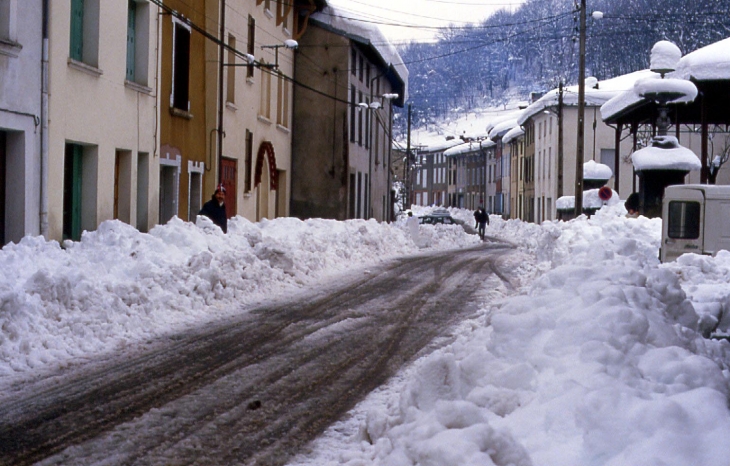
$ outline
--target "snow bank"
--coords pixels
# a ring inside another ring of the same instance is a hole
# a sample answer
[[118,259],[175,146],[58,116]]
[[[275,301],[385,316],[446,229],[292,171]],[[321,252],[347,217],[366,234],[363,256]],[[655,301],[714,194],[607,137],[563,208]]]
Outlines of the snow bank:
[[366,220],[336,221],[316,219],[306,221],[284,218],[254,224],[239,216],[229,220],[229,233],[225,236],[207,217],[198,217],[198,226],[176,218],[144,234],[119,221],[104,221],[95,232],[85,232],[80,242],[67,242],[65,249],[40,237],[26,237],[18,244],[7,244],[0,252],[0,382],[12,376],[104,352],[191,325],[241,311],[241,306],[297,288],[351,268],[418,251],[423,247],[444,249],[474,244],[479,240],[457,225],[421,226],[422,244],[417,245],[403,224],[389,225]]
[[[385,409],[371,409],[361,427],[357,445],[334,461],[321,464],[404,466],[418,464],[434,466],[473,465],[536,465],[591,466],[721,464],[730,454],[730,446],[724,440],[730,433],[727,342],[703,339],[697,330],[703,314],[698,315],[697,301],[723,300],[726,307],[730,293],[730,252],[713,257],[686,255],[675,264],[660,265],[657,256],[662,221],[643,217],[628,219],[622,206],[605,207],[590,219],[583,216],[569,222],[544,222],[541,226],[493,218],[486,234],[504,237],[536,256],[543,273],[524,294],[489,306],[485,323],[463,333],[456,342],[418,362],[413,375],[406,380],[396,401]],[[712,283],[715,291],[694,285]]]

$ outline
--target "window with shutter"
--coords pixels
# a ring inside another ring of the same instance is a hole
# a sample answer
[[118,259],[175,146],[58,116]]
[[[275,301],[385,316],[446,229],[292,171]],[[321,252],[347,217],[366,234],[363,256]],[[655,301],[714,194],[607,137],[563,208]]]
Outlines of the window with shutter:
[[83,28],[84,6],[84,0],[71,0],[71,13],[70,36],[70,50],[69,54],[70,58],[81,62],[83,58]]
[[185,111],[189,111],[189,74],[190,52],[190,30],[181,23],[176,22],[175,25],[173,51],[173,82],[172,107]]
[[137,3],[133,0],[128,0],[127,43],[126,70],[126,79],[129,81],[135,81],[135,55],[136,19]]

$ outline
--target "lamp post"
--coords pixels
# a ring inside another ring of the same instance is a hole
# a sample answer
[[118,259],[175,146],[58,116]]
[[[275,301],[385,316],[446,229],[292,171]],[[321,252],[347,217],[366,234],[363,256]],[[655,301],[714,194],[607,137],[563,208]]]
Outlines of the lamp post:
[[[361,102],[357,104],[359,109],[373,112],[369,118],[368,127],[368,205],[368,215],[372,217],[372,181],[373,149],[373,127],[372,123],[373,119],[377,119],[377,110],[384,108],[382,102],[386,100],[389,102],[389,120],[388,139],[390,140],[391,136],[392,120],[392,101],[398,98],[400,94],[394,93],[387,93],[380,96],[381,102],[375,101],[369,103]],[[386,186],[388,197],[390,199],[390,146],[393,144],[389,144],[388,157],[388,163],[384,164],[387,168],[387,177]],[[387,208],[383,215],[383,219],[388,219],[390,208]],[[375,141],[376,144],[380,141]]]

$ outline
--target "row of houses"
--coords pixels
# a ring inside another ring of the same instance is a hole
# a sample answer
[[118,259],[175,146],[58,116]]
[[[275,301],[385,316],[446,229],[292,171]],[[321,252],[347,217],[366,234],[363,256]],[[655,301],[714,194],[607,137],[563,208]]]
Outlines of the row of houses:
[[79,240],[83,231],[93,231],[103,221],[117,219],[144,232],[175,217],[192,222],[219,182],[225,186],[227,216],[240,215],[252,221],[280,216],[390,219],[390,135],[393,106],[402,106],[407,97],[407,70],[397,53],[377,29],[343,16],[323,0],[133,0],[110,2],[99,0],[0,0],[0,245],[20,241],[25,235],[42,235],[51,240]]
[[[484,132],[447,138],[425,145],[415,145],[411,151],[410,202],[417,205],[438,205],[474,209],[481,205],[493,214],[535,222],[567,217],[563,201],[575,196],[577,171],[578,86],[560,86],[500,115],[484,126]],[[584,101],[583,176],[598,171],[610,174],[598,184],[581,183],[585,190],[606,183],[622,200],[641,189],[642,175],[632,160],[632,153],[650,144],[656,133],[657,106],[650,100],[636,94],[635,83],[665,77],[650,70],[644,70],[600,82],[593,77],[586,80]],[[682,57],[678,64],[677,77],[697,84],[704,94],[713,96],[700,104],[679,104],[672,107],[670,132],[681,144],[695,153],[702,161],[702,169],[682,173],[682,181],[692,183],[707,182],[708,165],[723,153],[726,161],[730,146],[729,120],[724,103],[730,96],[727,85],[730,80],[730,58],[724,50],[730,48],[730,38]],[[719,167],[713,182],[730,185],[730,171]]]

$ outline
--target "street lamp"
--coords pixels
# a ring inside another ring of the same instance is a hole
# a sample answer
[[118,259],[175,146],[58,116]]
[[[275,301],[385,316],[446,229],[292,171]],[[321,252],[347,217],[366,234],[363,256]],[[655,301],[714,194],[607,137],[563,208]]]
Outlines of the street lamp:
[[279,48],[284,48],[294,50],[298,48],[298,41],[291,39],[286,39],[283,44],[269,45],[262,45],[261,48],[264,49],[275,49],[275,62],[273,65],[269,64],[263,64],[260,66],[268,68],[278,69],[278,52]]
[[[383,108],[383,101],[387,100],[389,103],[389,118],[388,139],[391,140],[392,136],[392,101],[398,98],[400,94],[394,93],[386,93],[380,96],[381,101],[374,101],[369,103],[361,102],[357,104],[358,110],[363,110],[376,111]],[[368,121],[368,160],[368,211],[368,215],[371,215],[372,209],[372,194],[373,136],[373,132],[372,123],[373,119],[377,119],[377,112]],[[388,154],[386,188],[390,205],[390,168],[392,143],[389,143]],[[388,209],[383,213],[383,217],[389,219],[390,217],[389,213],[391,209],[389,206]]]

